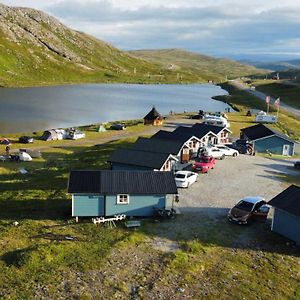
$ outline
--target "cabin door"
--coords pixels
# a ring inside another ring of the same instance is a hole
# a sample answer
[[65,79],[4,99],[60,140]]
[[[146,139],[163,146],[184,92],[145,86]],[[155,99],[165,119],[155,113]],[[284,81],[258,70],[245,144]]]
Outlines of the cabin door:
[[181,162],[184,163],[188,162],[190,158],[189,149],[187,148],[183,148],[181,154]]
[[290,145],[283,145],[283,150],[282,155],[285,156],[289,156],[290,150]]

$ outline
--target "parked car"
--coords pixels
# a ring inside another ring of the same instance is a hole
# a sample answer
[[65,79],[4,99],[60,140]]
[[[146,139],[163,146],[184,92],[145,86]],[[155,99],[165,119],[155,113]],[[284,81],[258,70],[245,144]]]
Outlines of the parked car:
[[78,130],[72,130],[71,132],[70,130],[67,136],[68,139],[76,140],[80,139],[85,138],[85,133],[82,132]]
[[216,162],[215,158],[211,156],[203,156],[201,157],[196,159],[192,166],[193,171],[196,172],[207,173],[209,169],[213,169]]
[[110,129],[115,130],[122,130],[126,129],[126,125],[123,123],[118,123],[116,124],[112,124],[110,128]]
[[197,181],[198,175],[198,174],[193,172],[187,171],[177,171],[175,174],[175,178],[176,186],[179,187],[183,188],[187,188],[195,182]]
[[266,203],[264,198],[257,196],[259,197],[246,197],[242,199],[231,209],[230,210],[228,214],[228,220],[233,223],[241,224],[245,225],[251,223],[249,222],[254,221],[265,222],[267,218],[270,207]]
[[300,161],[296,161],[295,163],[294,161],[294,166],[296,169],[300,169]]
[[191,119],[198,119],[198,120],[203,118],[203,115],[197,114],[195,115],[193,115],[188,118]]
[[207,155],[210,156],[214,157],[215,159],[219,159],[223,160],[225,157],[225,153],[221,150],[216,147],[207,147]]
[[254,152],[253,146],[251,142],[250,142],[246,140],[241,139],[237,140],[231,144],[226,144],[227,147],[237,150],[240,154],[245,154],[252,155]]
[[27,136],[21,136],[19,139],[19,143],[25,143],[23,144],[32,143],[34,142],[34,139],[31,137]]
[[235,157],[239,155],[239,154],[238,150],[231,148],[228,147],[224,145],[215,145],[213,146],[221,150],[225,155],[226,156],[231,156]]

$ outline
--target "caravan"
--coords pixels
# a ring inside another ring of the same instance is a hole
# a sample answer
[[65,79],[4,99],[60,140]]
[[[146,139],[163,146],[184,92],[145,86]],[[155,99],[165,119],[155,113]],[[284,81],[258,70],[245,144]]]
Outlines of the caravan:
[[230,125],[226,118],[221,116],[214,115],[210,115],[206,114],[205,116],[204,114],[203,122],[204,124],[216,126],[223,127],[230,127]]

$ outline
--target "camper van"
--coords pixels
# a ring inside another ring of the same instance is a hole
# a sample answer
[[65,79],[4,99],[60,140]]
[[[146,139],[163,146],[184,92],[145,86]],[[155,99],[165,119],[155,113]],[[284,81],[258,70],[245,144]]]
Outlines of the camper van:
[[230,125],[226,118],[220,116],[212,115],[205,115],[203,119],[203,123],[209,125],[211,125],[223,127],[230,127]]
[[277,117],[273,115],[268,115],[263,111],[261,111],[257,113],[255,120],[255,122],[262,123],[276,123],[277,121]]

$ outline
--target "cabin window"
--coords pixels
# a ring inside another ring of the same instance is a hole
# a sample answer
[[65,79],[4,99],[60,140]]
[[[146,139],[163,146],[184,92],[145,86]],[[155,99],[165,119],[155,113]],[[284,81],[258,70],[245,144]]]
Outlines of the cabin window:
[[126,204],[124,205],[129,204],[129,195],[127,194],[120,194],[118,195],[117,196],[117,204],[123,204],[121,205]]

